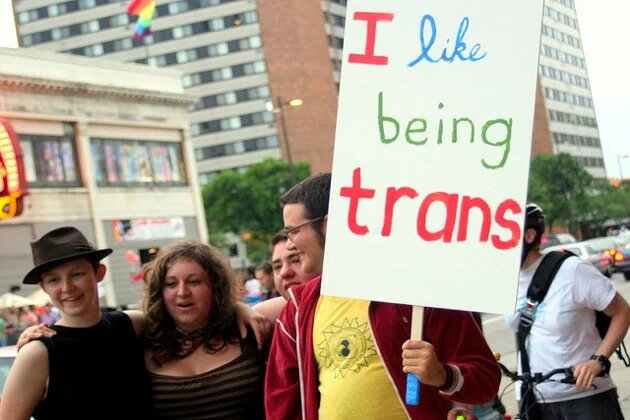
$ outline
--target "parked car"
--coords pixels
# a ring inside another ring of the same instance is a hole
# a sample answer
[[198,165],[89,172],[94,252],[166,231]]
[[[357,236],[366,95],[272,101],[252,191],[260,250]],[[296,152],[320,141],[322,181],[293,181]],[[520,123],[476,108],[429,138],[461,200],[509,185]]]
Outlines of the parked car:
[[625,243],[622,243],[614,257],[615,271],[622,273],[624,275],[625,279],[630,281],[630,237],[625,239]]
[[574,236],[568,233],[559,233],[557,234],[543,234],[541,240],[541,249],[545,249],[548,247],[566,244],[576,243],[577,241]]
[[580,242],[566,244],[547,247],[542,251],[545,253],[555,250],[568,250],[584,260],[589,262],[599,269],[599,271],[607,277],[611,277],[617,268],[615,265],[615,254],[618,252],[619,246],[612,237],[601,237],[587,240]]
[[17,347],[13,345],[14,346],[8,346],[0,347],[0,399],[2,394],[5,382],[7,378],[10,369],[16,357],[17,353]]

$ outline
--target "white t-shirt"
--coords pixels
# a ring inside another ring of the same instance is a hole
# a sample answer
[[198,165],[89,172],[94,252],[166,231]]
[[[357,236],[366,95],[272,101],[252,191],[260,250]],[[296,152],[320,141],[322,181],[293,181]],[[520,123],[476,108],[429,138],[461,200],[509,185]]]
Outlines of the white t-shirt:
[[248,280],[244,283],[244,286],[248,293],[257,294],[262,294],[262,286],[261,282],[257,279],[253,278]]
[[[538,306],[535,313],[535,319],[526,343],[531,373],[546,373],[554,369],[577,365],[589,359],[601,342],[595,323],[595,314],[593,309],[601,311],[610,304],[616,293],[609,279],[605,277],[592,265],[575,257],[567,258],[558,271],[544,299]],[[538,402],[554,402],[586,397],[612,389],[615,385],[610,377],[597,377],[593,384],[598,388],[580,392],[571,384],[547,382],[535,386],[538,392],[537,398]],[[507,317],[508,323],[516,332],[521,312],[526,305],[527,290],[536,270],[542,260],[542,256],[534,264],[520,272],[517,300],[517,314]],[[517,389],[517,397],[520,398],[520,385]],[[521,369],[519,360],[519,373]]]

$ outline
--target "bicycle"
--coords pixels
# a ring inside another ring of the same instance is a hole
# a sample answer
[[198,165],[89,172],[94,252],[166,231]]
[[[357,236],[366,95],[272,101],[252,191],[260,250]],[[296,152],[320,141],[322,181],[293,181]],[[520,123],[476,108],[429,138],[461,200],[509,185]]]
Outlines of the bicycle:
[[[554,369],[546,373],[536,372],[538,373],[524,373],[519,375],[517,372],[510,371],[506,366],[499,362],[499,366],[505,376],[512,380],[512,384],[518,381],[522,382],[521,398],[519,402],[518,413],[513,420],[536,420],[539,416],[536,412],[538,408],[536,400],[536,385],[545,382],[553,382],[567,384],[575,384],[576,382],[573,376],[574,372],[574,367],[567,367]],[[607,376],[608,372],[602,372],[597,376]],[[553,378],[557,375],[564,375],[560,378]],[[592,387],[597,387],[593,384]]]

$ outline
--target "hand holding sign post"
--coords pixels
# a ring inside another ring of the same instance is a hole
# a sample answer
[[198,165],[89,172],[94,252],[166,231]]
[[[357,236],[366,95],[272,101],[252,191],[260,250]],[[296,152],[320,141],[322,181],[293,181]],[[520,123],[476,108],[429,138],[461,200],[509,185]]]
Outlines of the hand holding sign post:
[[[421,391],[419,379],[412,373],[408,373],[407,376],[406,403],[410,405],[418,405],[420,402],[420,391]],[[424,308],[420,306],[414,306],[412,314],[411,333],[411,339],[421,340],[422,338],[423,322]]]
[[[523,210],[527,186],[543,1],[445,1],[363,0],[348,2],[331,196],[325,255],[322,294],[412,305],[507,314],[514,310],[520,257]],[[517,32],[513,24],[515,17],[523,23]]]

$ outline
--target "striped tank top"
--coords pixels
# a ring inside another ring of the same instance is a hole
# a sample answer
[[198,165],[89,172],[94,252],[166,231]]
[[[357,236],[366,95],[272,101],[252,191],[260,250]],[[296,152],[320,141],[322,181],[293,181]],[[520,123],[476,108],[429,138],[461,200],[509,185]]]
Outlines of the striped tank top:
[[243,352],[235,359],[220,367],[198,375],[187,377],[182,377],[162,375],[149,372],[153,404],[154,417],[164,419],[264,419],[263,390],[265,366],[256,345],[248,341],[244,345]]

